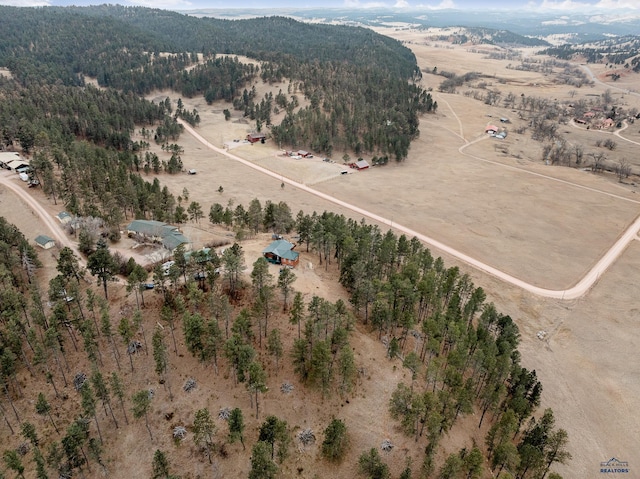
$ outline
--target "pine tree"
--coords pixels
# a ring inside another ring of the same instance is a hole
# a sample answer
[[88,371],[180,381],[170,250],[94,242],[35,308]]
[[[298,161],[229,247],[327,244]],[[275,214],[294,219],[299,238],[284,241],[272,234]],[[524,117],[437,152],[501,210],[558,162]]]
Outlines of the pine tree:
[[88,417],[94,417],[98,433],[100,438],[100,442],[103,443],[103,441],[96,412],[96,400],[93,392],[89,383],[85,382],[80,389],[82,400],[82,406],[84,414]]
[[243,447],[243,451],[245,449],[243,432],[245,427],[244,420],[242,412],[239,408],[234,408],[231,412],[228,420],[229,434],[229,441],[232,443],[239,439]]
[[152,339],[153,353],[155,364],[155,371],[163,382],[164,381],[169,392],[169,396],[170,400],[173,400],[171,389],[168,383],[168,356],[167,349],[162,332],[158,327],[154,332]]
[[269,353],[275,358],[276,364],[276,373],[279,368],[279,360],[283,357],[284,351],[282,341],[280,335],[280,329],[274,328],[269,332],[267,344],[267,348]]
[[253,447],[251,458],[251,469],[248,475],[249,479],[275,479],[276,475],[278,469],[272,458],[269,458],[269,444],[259,440]]
[[152,479],[169,479],[171,478],[169,470],[169,463],[165,453],[161,450],[157,449],[154,454],[153,458],[152,467],[153,474],[152,475]]
[[153,440],[152,432],[151,431],[148,420],[148,414],[151,404],[151,398],[148,390],[141,390],[132,395],[133,407],[132,409],[134,418],[138,419],[144,416],[146,426],[152,440]]
[[126,414],[126,410],[124,404],[124,387],[120,378],[116,372],[114,371],[110,377],[110,381],[111,389],[113,393],[118,399],[120,403],[125,419],[126,424],[128,425],[128,419]]
[[292,307],[289,315],[291,324],[297,325],[298,329],[298,339],[301,339],[301,323],[304,318],[304,309],[305,309],[303,297],[301,292],[296,292],[294,298]]
[[37,449],[39,445],[39,441],[36,430],[34,425],[28,422],[24,422],[21,426],[21,431],[24,438],[30,442],[33,447]]
[[212,463],[211,454],[211,448],[213,444],[213,439],[216,427],[211,417],[208,409],[204,408],[196,411],[193,425],[194,437],[194,441],[197,445],[206,448],[209,463]]
[[122,317],[119,323],[118,327],[118,331],[127,350],[128,355],[130,360],[131,371],[134,371],[132,356],[135,351],[128,349],[134,336],[133,328],[130,321],[127,317]]
[[96,251],[94,252],[88,257],[87,266],[92,275],[97,277],[98,285],[102,285],[104,290],[105,298],[108,298],[107,282],[114,280],[115,275],[117,271],[117,265],[110,252],[109,252],[107,244],[103,237],[96,244]]
[[336,462],[341,460],[345,455],[348,444],[347,429],[345,423],[341,420],[334,418],[326,428],[324,432],[324,439],[322,445],[322,455],[329,460]]
[[96,397],[101,400],[102,403],[105,410],[105,415],[107,412],[107,406],[116,427],[117,428],[119,427],[111,406],[110,399],[110,392],[102,374],[98,369],[94,369],[91,376],[91,383],[94,389]]
[[48,416],[57,433],[60,433],[50,413],[51,411],[51,407],[43,393],[39,393],[37,399],[35,407],[36,412],[42,416]]
[[378,452],[375,448],[371,448],[368,452],[363,452],[360,456],[358,462],[360,471],[371,479],[390,479],[390,474],[389,469],[387,464],[383,462]]
[[24,466],[18,454],[15,450],[6,450],[3,454],[3,459],[7,467],[17,473],[18,476],[24,479]]
[[247,389],[250,391],[250,395],[255,394],[256,419],[259,417],[259,394],[267,391],[266,380],[266,374],[260,363],[254,361],[249,364],[248,369]]

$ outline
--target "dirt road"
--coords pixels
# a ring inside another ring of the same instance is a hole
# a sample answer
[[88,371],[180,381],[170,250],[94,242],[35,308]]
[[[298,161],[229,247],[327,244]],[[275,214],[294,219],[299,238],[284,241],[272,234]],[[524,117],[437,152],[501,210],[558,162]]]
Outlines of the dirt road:
[[[208,148],[218,153],[294,187],[374,220],[390,227],[411,237],[414,236],[429,245],[453,256],[471,266],[500,279],[540,296],[559,299],[574,299],[583,296],[597,282],[600,277],[615,261],[626,248],[629,243],[635,239],[640,228],[640,216],[629,226],[614,244],[600,259],[573,287],[563,290],[553,290],[539,287],[504,272],[457,250],[439,241],[364,209],[314,189],[302,183],[287,178],[213,145],[186,123],[180,120],[186,131]],[[548,177],[556,181],[564,181],[553,178]],[[467,143],[460,150],[471,144]],[[581,187],[580,185],[571,184],[572,186]]]
[[70,240],[64,232],[60,223],[46,211],[39,202],[28,193],[25,183],[21,182],[17,176],[10,171],[0,170],[0,183],[9,189],[24,201],[40,218],[45,225],[49,230],[53,238],[60,247],[70,247],[78,257],[82,257],[77,249],[75,243]]

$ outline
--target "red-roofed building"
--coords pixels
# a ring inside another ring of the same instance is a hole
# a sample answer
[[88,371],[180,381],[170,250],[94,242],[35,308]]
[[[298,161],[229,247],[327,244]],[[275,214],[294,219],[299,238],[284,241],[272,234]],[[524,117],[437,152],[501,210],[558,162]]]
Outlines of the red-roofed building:
[[246,138],[249,142],[254,143],[259,141],[263,142],[266,138],[266,135],[263,133],[252,133],[248,135],[247,136]]

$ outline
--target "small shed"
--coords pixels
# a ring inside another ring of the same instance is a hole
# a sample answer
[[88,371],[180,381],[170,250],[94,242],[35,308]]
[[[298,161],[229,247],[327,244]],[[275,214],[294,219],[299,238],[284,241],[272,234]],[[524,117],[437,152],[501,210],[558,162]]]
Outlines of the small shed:
[[261,141],[263,144],[267,136],[263,133],[252,133],[248,135],[247,135],[246,139],[251,143],[255,143],[259,141]]
[[355,168],[358,170],[363,170],[369,168],[370,166],[366,160],[360,160],[355,163]]
[[35,238],[35,240],[36,244],[42,248],[45,249],[49,249],[55,246],[55,241],[51,238],[45,235],[40,235]]
[[299,253],[293,250],[295,245],[285,240],[281,239],[272,242],[268,247],[263,250],[263,256],[270,262],[276,264],[280,264],[294,267],[298,265],[299,259]]
[[62,211],[55,216],[59,220],[61,224],[68,224],[72,219],[71,215],[65,211]]
[[499,128],[497,126],[493,125],[488,125],[485,129],[485,133],[488,133],[493,135],[497,133],[499,130]]

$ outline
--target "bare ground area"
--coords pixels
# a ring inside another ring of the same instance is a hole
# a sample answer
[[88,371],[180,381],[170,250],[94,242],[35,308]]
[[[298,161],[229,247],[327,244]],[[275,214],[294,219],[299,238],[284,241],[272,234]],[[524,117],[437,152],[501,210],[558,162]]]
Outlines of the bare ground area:
[[[511,111],[486,105],[460,95],[435,94],[440,106],[437,114],[421,118],[421,135],[405,163],[339,176],[339,165],[279,158],[276,145],[242,145],[232,152],[266,167],[427,234],[524,279],[550,287],[565,287],[573,283],[611,244],[640,211],[634,187],[576,170],[544,166],[537,161],[539,146],[526,135],[511,135],[504,141],[508,154],[491,139],[482,140],[460,151],[466,142],[482,137],[486,123],[497,116],[514,116]],[[527,368],[535,369],[544,386],[542,406],[554,408],[557,425],[568,430],[573,461],[557,468],[566,478],[599,476],[599,463],[613,457],[630,462],[632,477],[638,474],[640,455],[634,441],[640,430],[640,383],[638,379],[636,324],[640,246],[635,240],[585,297],[575,301],[545,300],[506,284],[443,255],[447,265],[459,265],[503,312],[511,315],[520,327],[522,362]],[[269,391],[265,396],[260,417],[274,412],[296,427],[310,427],[318,434],[333,414],[346,420],[354,434],[347,467],[338,470],[329,466],[319,474],[314,466],[319,444],[294,453],[296,467],[285,470],[282,477],[353,477],[357,454],[389,437],[397,447],[385,458],[399,471],[408,455],[420,460],[413,441],[400,434],[387,414],[388,397],[404,374],[399,366],[384,359],[384,346],[372,336],[357,333],[352,337],[358,365],[365,370],[351,398],[334,397],[322,403],[312,402],[299,384],[289,397],[279,392],[280,382],[293,379],[292,370],[270,368]],[[137,360],[133,374],[122,364],[126,381],[138,388],[155,387],[158,398],[150,418],[155,437],[151,441],[143,427],[111,429],[106,433],[117,436],[127,454],[107,458],[109,471],[126,470],[133,476],[148,475],[152,451],[159,447],[170,452],[170,460],[181,473],[216,477],[208,463],[193,459],[197,453],[188,437],[183,444],[174,445],[170,433],[172,426],[191,423],[195,409],[207,406],[214,414],[221,407],[240,404],[248,418],[250,409],[249,398],[222,369],[219,374],[191,359],[180,339],[178,357],[171,356],[170,383],[177,398],[171,403],[155,378],[150,360]],[[206,213],[213,202],[247,205],[251,199],[286,201],[293,210],[350,212],[261,175],[205,148],[187,134],[178,141],[184,148],[185,168],[197,168],[198,175],[159,176],[177,196],[187,187],[190,198],[201,202]],[[568,87],[550,85],[536,74],[506,70],[504,62],[489,60],[464,48],[430,47],[420,33],[384,30],[409,42],[422,68],[454,69],[455,65],[464,65],[466,71],[481,68],[512,79],[512,91],[555,98],[568,94]],[[201,100],[184,100],[187,107],[197,107],[203,120],[197,131],[222,149],[225,142],[243,138],[252,128],[235,117],[225,123],[221,104],[208,106]],[[345,293],[325,275],[314,254],[303,254],[295,287],[307,295],[318,294],[334,300]],[[21,213],[22,204],[4,189],[0,193],[3,214],[23,231],[40,231],[43,227],[36,218]],[[444,442],[448,453],[470,443],[465,425],[481,445],[484,431],[477,431],[476,418],[470,415]],[[245,477],[250,465],[236,453],[215,461],[220,477]],[[113,306],[124,300],[129,304],[111,312],[113,324],[136,304],[134,298],[126,296],[123,285],[112,285]],[[184,230],[194,238],[196,248],[212,236],[226,233],[195,225]],[[243,242],[249,266],[269,240],[265,236]],[[65,412],[78,407],[79,398],[73,395],[56,403]],[[189,375],[197,379],[199,388],[188,395],[180,388]],[[249,420],[246,442],[256,439],[259,420]],[[49,278],[55,265],[47,252],[43,276]],[[570,135],[590,145],[592,137],[572,129]],[[436,88],[442,78],[427,74],[423,82]],[[156,311],[145,311],[147,327],[153,327]],[[283,317],[279,325],[290,332],[289,341],[297,334]],[[38,200],[53,212],[58,210],[37,191]],[[38,418],[32,418],[49,435],[53,429]],[[592,93],[601,94],[607,86],[595,85]],[[541,341],[536,335],[542,329],[549,334]],[[217,421],[221,435],[227,431],[225,425]],[[628,88],[638,85],[625,78]],[[113,359],[104,359],[114,369]],[[116,408],[120,423],[124,419]]]

